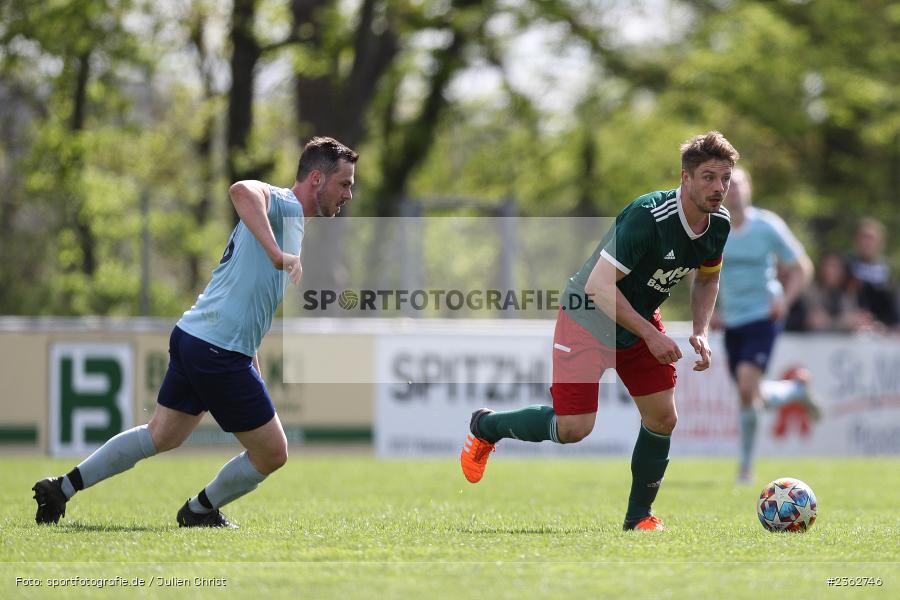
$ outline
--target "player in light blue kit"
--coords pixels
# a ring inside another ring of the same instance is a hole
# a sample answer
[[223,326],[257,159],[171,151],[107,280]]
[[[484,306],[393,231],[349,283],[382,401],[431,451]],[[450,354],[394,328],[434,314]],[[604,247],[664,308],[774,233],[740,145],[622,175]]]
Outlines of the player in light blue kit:
[[759,407],[774,408],[793,401],[803,403],[814,417],[817,413],[808,390],[808,376],[804,371],[798,380],[763,381],[764,376],[777,335],[782,327],[788,308],[810,282],[813,269],[804,249],[780,217],[772,212],[751,207],[752,185],[749,174],[741,168],[735,168],[726,201],[731,215],[732,229],[724,250],[726,265],[721,274],[719,300],[719,317],[725,328],[725,344],[731,373],[736,383],[740,398],[740,469],[738,479],[741,483],[752,483],[752,466]]
[[223,255],[203,293],[177,323],[170,337],[170,364],[158,396],[158,406],[149,423],[116,435],[65,476],[44,479],[34,484],[37,523],[56,523],[65,513],[66,502],[77,492],[130,468],[138,461],[182,445],[208,410],[223,430],[233,433],[246,450],[227,463],[207,486],[186,502],[176,515],[180,526],[234,527],[218,509],[254,489],[270,474],[286,463],[287,439],[260,372],[256,352],[283,297],[288,277],[295,285],[301,278],[300,248],[306,221],[315,216],[334,217],[350,199],[358,154],[332,138],[319,137],[308,142],[301,155],[293,188],[278,188],[259,181],[239,181],[230,187],[230,197],[241,220],[232,232]]

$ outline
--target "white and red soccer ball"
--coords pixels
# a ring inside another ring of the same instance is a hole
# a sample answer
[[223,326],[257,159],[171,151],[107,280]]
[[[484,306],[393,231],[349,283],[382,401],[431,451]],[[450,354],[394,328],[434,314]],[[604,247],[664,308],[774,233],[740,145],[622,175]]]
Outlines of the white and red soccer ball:
[[810,528],[816,520],[817,508],[817,503],[815,495],[810,487],[804,482],[794,478],[780,478],[770,483],[762,490],[757,505],[757,511],[759,519],[764,528],[770,531],[779,531],[802,532]]

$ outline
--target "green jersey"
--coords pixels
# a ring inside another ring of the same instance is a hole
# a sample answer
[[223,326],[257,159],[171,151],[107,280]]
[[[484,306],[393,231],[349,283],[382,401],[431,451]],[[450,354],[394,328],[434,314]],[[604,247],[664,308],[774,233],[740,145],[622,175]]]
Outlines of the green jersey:
[[694,233],[686,219],[679,189],[654,192],[639,197],[623,209],[592,255],[569,281],[563,296],[563,304],[570,317],[588,330],[601,342],[610,347],[627,348],[638,342],[638,337],[616,323],[589,300],[585,292],[585,286],[590,274],[601,257],[626,274],[616,285],[637,313],[649,321],[660,305],[669,297],[671,288],[692,270],[715,271],[721,268],[724,246],[730,230],[730,216],[723,206],[710,215],[707,227],[702,233]]

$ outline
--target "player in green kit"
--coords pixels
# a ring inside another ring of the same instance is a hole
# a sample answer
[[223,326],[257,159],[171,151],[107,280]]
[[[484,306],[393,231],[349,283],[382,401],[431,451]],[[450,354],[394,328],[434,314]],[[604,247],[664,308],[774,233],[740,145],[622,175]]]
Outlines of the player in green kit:
[[597,414],[600,377],[607,368],[614,368],[634,399],[642,419],[632,458],[632,485],[623,528],[627,530],[664,530],[664,524],[650,511],[667,467],[671,434],[678,420],[674,396],[676,373],[674,364],[683,356],[676,342],[666,335],[658,308],[668,298],[670,289],[690,272],[696,270],[691,295],[693,334],[689,341],[699,357],[693,369],[701,372],[709,367],[708,325],[716,300],[724,246],[730,230],[730,217],[722,205],[728,190],[732,172],[739,154],[721,133],[713,131],[686,141],[681,148],[681,180],[679,188],[645,194],[625,207],[584,266],[569,280],[557,318],[553,349],[552,406],[536,405],[508,412],[479,409],[472,414],[469,434],[460,458],[465,477],[473,484],[481,480],[488,459],[498,441],[505,438],[534,442],[576,443],[591,433]]

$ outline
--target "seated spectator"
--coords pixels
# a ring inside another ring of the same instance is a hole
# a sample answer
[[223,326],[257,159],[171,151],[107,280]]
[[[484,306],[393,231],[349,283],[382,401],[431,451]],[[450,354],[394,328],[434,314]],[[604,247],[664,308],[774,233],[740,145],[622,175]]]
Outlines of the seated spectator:
[[820,261],[816,270],[816,279],[803,296],[807,329],[813,331],[857,331],[872,328],[872,318],[869,313],[860,309],[854,293],[848,288],[848,274],[846,265],[842,258],[835,254],[825,254]]
[[882,257],[885,234],[884,226],[874,219],[866,218],[859,222],[854,241],[854,253],[849,256],[847,263],[849,274],[849,288],[855,295],[860,308],[869,312],[874,320],[876,329],[896,328],[900,320],[895,293],[891,284],[891,275],[889,267]]

